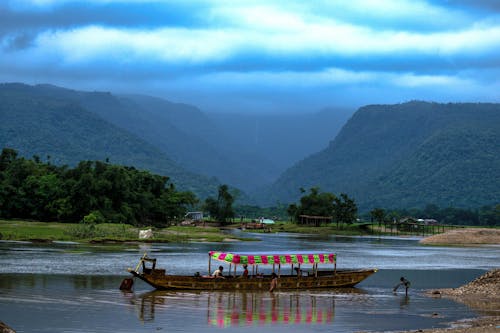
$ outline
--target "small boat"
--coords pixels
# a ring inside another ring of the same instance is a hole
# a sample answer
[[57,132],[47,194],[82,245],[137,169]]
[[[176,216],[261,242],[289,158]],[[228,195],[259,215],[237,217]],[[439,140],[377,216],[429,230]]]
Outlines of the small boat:
[[[192,276],[170,275],[166,274],[166,270],[156,268],[156,259],[143,256],[135,269],[128,269],[131,274],[159,290],[197,290],[202,291],[221,290],[225,291],[234,290],[269,290],[272,278],[272,274],[259,273],[259,265],[272,266],[272,272],[277,275],[277,289],[305,289],[353,287],[377,271],[377,269],[345,270],[338,270],[336,266],[336,254],[330,253],[233,253],[214,251],[209,251],[208,269],[209,275],[203,276],[198,272]],[[222,277],[215,277],[211,275],[212,259],[229,265],[229,274]],[[239,266],[250,266],[252,270],[245,277],[243,274],[237,275]],[[319,269],[319,265],[331,265],[333,269]]]

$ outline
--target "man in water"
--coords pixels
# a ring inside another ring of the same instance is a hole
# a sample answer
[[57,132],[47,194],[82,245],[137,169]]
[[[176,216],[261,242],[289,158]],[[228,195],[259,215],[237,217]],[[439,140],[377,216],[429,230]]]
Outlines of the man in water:
[[394,287],[393,292],[396,292],[397,290],[400,286],[404,286],[405,287],[406,295],[407,297],[408,293],[408,290],[410,286],[410,281],[406,279],[403,277],[401,277],[400,280],[400,282]]

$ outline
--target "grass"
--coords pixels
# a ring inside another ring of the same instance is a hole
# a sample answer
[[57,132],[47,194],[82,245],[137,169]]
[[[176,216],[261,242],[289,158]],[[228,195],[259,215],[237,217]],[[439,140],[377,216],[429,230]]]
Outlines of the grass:
[[[95,225],[89,225],[74,223],[40,222],[9,220],[0,220],[0,239],[6,240],[25,241],[38,241],[42,242],[59,241],[74,241],[86,243],[113,242],[138,241],[145,242],[221,242],[227,240],[230,236],[221,232],[218,228],[210,227],[187,227],[175,226],[158,229],[153,227],[153,239],[144,240],[138,239],[139,229],[148,229],[148,227],[143,228],[139,228],[124,224],[117,224],[107,223]],[[255,240],[250,238],[236,238],[232,240]]]

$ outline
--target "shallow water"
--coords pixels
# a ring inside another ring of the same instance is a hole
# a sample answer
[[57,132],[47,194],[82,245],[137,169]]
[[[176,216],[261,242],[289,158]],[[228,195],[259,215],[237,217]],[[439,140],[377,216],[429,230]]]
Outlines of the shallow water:
[[[321,332],[384,331],[444,326],[448,322],[477,315],[465,306],[449,300],[428,298],[422,294],[423,289],[458,286],[480,275],[487,269],[498,266],[499,247],[476,248],[422,247],[416,239],[325,237],[305,235],[272,234],[255,236],[262,238],[261,242],[210,244],[172,244],[93,246],[70,244],[37,245],[25,243],[0,242],[0,318],[19,332],[96,332],[209,331],[229,328],[233,331],[258,331],[262,330],[303,332],[316,331]],[[257,249],[261,251],[311,250],[332,251],[338,253],[338,266],[354,268],[376,267],[381,270],[355,288],[340,290],[264,293],[220,292],[152,292],[150,287],[137,280],[134,293],[122,293],[117,288],[123,278],[127,276],[126,268],[135,266],[139,258],[145,251],[158,258],[158,265],[166,267],[172,274],[191,274],[197,271],[206,272],[209,250],[250,251]],[[409,297],[405,297],[403,291],[393,294],[391,289],[402,274],[412,281]]]

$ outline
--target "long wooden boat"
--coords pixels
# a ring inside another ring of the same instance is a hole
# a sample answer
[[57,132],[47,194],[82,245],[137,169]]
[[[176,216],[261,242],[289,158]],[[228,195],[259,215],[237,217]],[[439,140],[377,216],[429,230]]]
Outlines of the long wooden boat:
[[[332,253],[275,253],[271,254],[251,253],[230,253],[215,251],[210,251],[208,269],[210,275],[212,259],[229,264],[229,274],[223,277],[203,276],[198,273],[191,276],[170,275],[166,274],[166,270],[156,268],[156,259],[143,256],[135,269],[128,269],[131,274],[159,290],[198,290],[202,291],[219,290],[269,290],[273,278],[271,274],[264,275],[258,271],[260,265],[271,265],[277,277],[277,284],[276,289],[308,289],[353,287],[377,271],[377,269],[345,270],[337,270],[336,265],[336,255]],[[250,266],[252,270],[246,277],[237,274],[240,266]],[[333,269],[327,270],[317,269],[320,264],[333,265]]]

